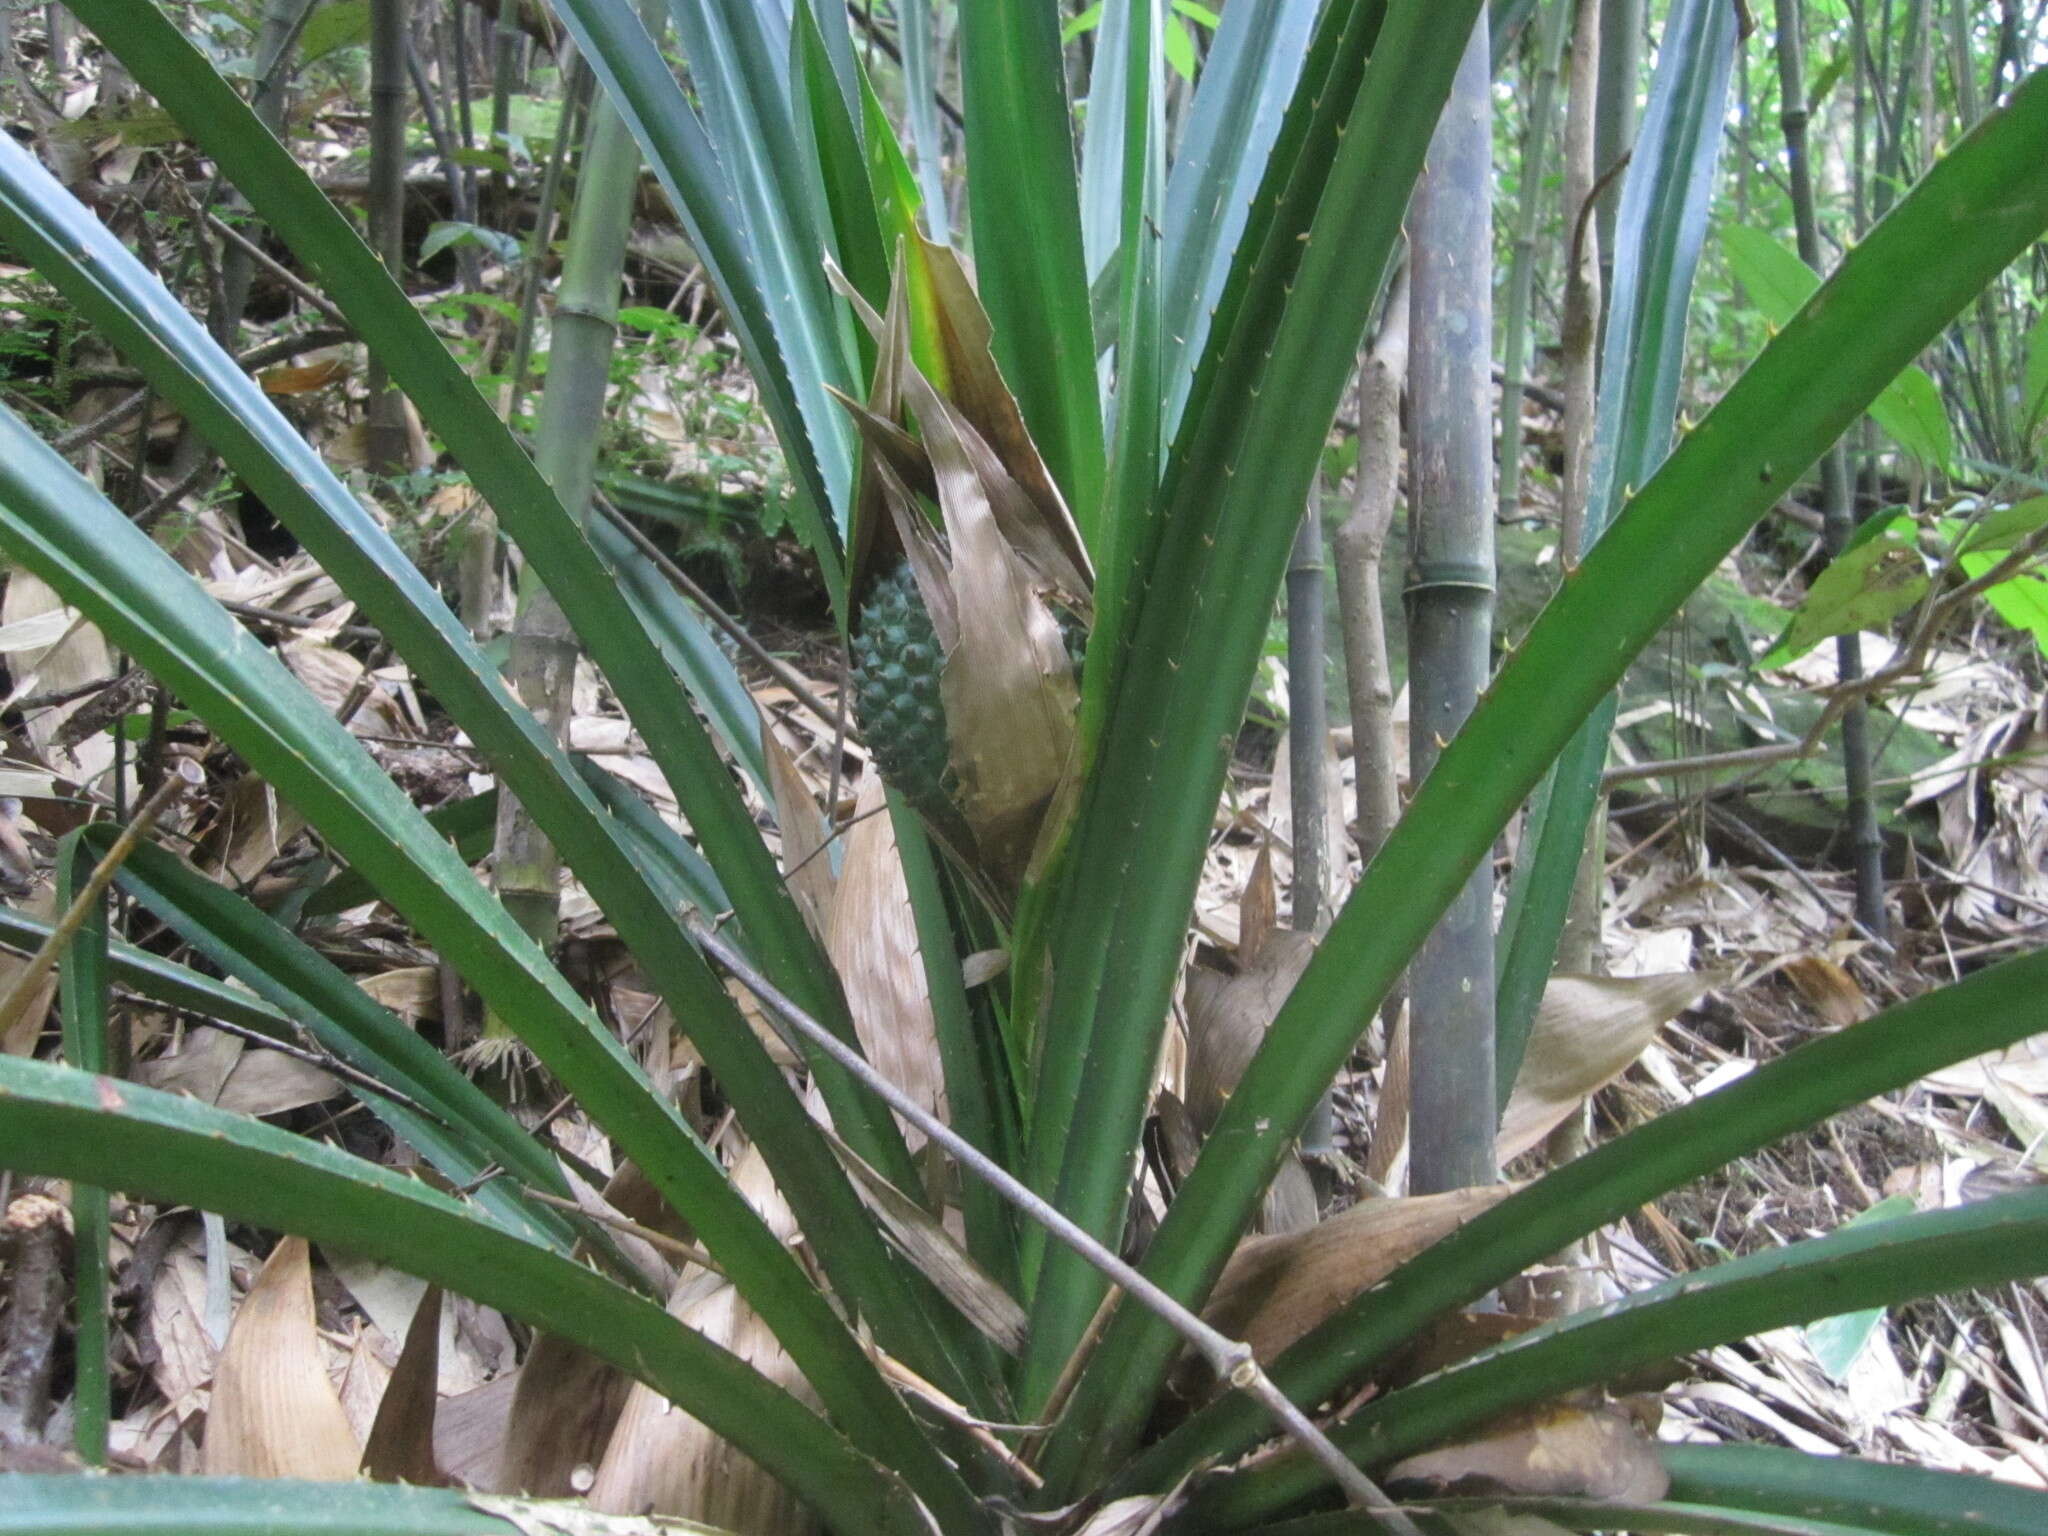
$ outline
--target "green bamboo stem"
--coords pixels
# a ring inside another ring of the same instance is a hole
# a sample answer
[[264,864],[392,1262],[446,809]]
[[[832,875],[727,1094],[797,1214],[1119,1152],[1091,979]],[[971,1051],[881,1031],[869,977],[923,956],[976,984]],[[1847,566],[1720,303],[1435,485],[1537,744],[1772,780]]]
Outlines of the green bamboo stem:
[[[369,229],[371,246],[394,277],[402,279],[407,84],[405,62],[409,0],[372,0],[370,11],[371,99]],[[404,467],[409,449],[404,400],[392,387],[383,364],[373,353],[369,370],[368,464],[373,473],[392,476]]]
[[1525,126],[1516,226],[1503,327],[1503,374],[1499,462],[1498,507],[1502,520],[1519,517],[1521,481],[1522,400],[1527,360],[1538,220],[1553,128],[1570,0],[1547,0],[1537,35],[1536,81]]
[[[612,353],[616,340],[619,293],[641,157],[626,124],[606,98],[594,102],[556,301],[548,369],[535,445],[536,463],[570,513],[583,523],[588,517]],[[510,681],[550,734],[566,739],[575,675],[583,651],[574,627],[529,563],[523,575],[511,646]],[[546,949],[556,942],[561,895],[561,862],[554,848],[515,798],[505,794],[499,803],[494,867],[500,899],[519,926]],[[486,1018],[485,1038],[511,1037],[514,1031],[495,1018]]]
[[[1839,729],[1845,776],[1845,811],[1854,874],[1856,917],[1871,934],[1883,939],[1888,929],[1882,861],[1883,850],[1872,789],[1872,762],[1867,704],[1859,698],[1845,708]],[[1804,80],[1804,16],[1800,0],[1775,0],[1781,95],[1781,117],[1799,255],[1810,266],[1820,271],[1821,255],[1815,198],[1807,140],[1808,119]],[[1851,539],[1856,523],[1845,442],[1837,440],[1822,459],[1823,541],[1830,555],[1838,555]],[[1864,676],[1860,635],[1853,630],[1837,637],[1835,644],[1839,680],[1846,686]]]
[[[1495,561],[1491,485],[1491,155],[1488,35],[1482,19],[1462,60],[1411,209],[1411,562],[1409,587],[1412,780],[1420,784],[1473,707],[1490,674]],[[1494,1177],[1494,957],[1491,868],[1482,860],[1420,952],[1411,971],[1411,1182],[1417,1194],[1490,1183]]]
[[1621,192],[1621,178],[1611,174],[1634,145],[1639,114],[1638,93],[1642,64],[1645,0],[1603,0],[1600,19],[1599,83],[1595,131],[1595,174],[1605,180],[1596,205],[1604,291],[1612,291],[1611,272]]
[[563,70],[563,108],[557,132],[542,179],[537,213],[523,261],[520,316],[514,338],[504,418],[516,424],[527,392],[533,337],[537,322],[541,279],[554,232],[556,211],[576,119],[586,111],[592,92],[590,72],[580,63],[580,55],[571,54]]

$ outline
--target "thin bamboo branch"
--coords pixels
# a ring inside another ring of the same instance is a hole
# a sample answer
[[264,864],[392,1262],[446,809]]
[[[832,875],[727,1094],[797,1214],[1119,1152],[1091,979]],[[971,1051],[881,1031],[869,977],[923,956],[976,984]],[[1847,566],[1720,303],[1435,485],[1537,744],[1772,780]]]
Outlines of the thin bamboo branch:
[[683,920],[693,939],[772,1013],[807,1042],[839,1063],[852,1077],[952,1156],[962,1169],[973,1174],[1170,1327],[1196,1350],[1219,1378],[1264,1406],[1287,1433],[1340,1485],[1352,1506],[1367,1510],[1400,1536],[1421,1536],[1415,1524],[1361,1470],[1341,1454],[1319,1428],[1271,1382],[1248,1344],[1229,1338],[1188,1310],[953,1130],[770,984],[700,913],[690,911]]
[[1288,680],[1292,852],[1290,927],[1313,934],[1320,925],[1327,889],[1327,804],[1324,759],[1327,748],[1327,643],[1324,601],[1325,585],[1320,483],[1312,490],[1296,536],[1286,580],[1289,673]]

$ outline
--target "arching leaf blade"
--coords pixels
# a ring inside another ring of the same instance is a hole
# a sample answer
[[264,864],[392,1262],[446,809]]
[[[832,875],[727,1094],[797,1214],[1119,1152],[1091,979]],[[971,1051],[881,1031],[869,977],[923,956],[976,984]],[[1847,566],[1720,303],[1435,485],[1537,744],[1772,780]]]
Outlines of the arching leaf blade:
[[833,1518],[876,1532],[924,1529],[910,1502],[821,1420],[754,1370],[643,1299],[586,1268],[499,1228],[456,1200],[397,1172],[194,1100],[32,1060],[0,1057],[0,1165],[85,1180],[144,1197],[196,1206],[258,1225],[341,1246],[484,1302],[608,1359],[707,1423]]

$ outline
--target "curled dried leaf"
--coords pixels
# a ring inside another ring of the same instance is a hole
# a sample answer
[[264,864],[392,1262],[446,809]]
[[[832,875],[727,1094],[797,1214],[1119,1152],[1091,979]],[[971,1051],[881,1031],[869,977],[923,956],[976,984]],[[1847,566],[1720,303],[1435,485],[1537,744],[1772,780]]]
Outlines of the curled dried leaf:
[[[772,1531],[797,1536],[819,1529],[816,1519],[781,1483],[698,1420],[676,1408],[644,1385],[633,1384],[588,1496],[593,1507],[614,1513],[667,1514],[739,1531]],[[728,1280],[687,1265],[670,1296],[669,1310],[682,1321],[807,1402],[816,1400],[780,1343]],[[793,1236],[796,1224],[757,1150],[749,1148],[734,1171],[734,1184],[781,1237]]]
[[761,741],[775,803],[776,821],[780,830],[783,875],[809,928],[816,937],[823,938],[833,903],[835,879],[830,857],[824,853],[829,831],[810,787],[766,711],[759,711]]
[[434,1448],[442,1293],[439,1287],[429,1285],[408,1328],[396,1367],[388,1381],[363,1453],[362,1472],[373,1479],[423,1485],[443,1485],[446,1481],[435,1460]]
[[1558,975],[1548,981],[1498,1137],[1497,1157],[1503,1164],[1535,1146],[1589,1095],[1625,1071],[1649,1044],[1662,1026],[1704,995],[1712,980],[1690,971],[1635,978]]
[[[944,1117],[946,1105],[934,1022],[915,920],[882,782],[871,773],[860,787],[826,935],[827,950],[842,980],[861,1049],[878,1072],[916,1098],[922,1107]],[[914,1133],[913,1146],[922,1141],[922,1133]]]
[[1312,958],[1315,946],[1312,936],[1289,930],[1269,931],[1255,949],[1255,957],[1231,975],[1199,965],[1190,971],[1187,985],[1188,1109],[1202,1133],[1207,1134],[1256,1052],[1275,1016]]
[[1226,1335],[1247,1341],[1261,1360],[1271,1360],[1353,1298],[1380,1281],[1395,1268],[1513,1192],[1513,1185],[1501,1184],[1426,1196],[1367,1200],[1302,1232],[1252,1238],[1241,1243],[1226,1267],[1202,1316]]
[[1662,1499],[1669,1481],[1649,1435],[1635,1417],[1611,1405],[1590,1406],[1555,1402],[1511,1417],[1477,1438],[1436,1448],[1398,1463],[1388,1472],[1388,1490],[1427,1496],[1513,1494],[1649,1503]]
[[205,1475],[345,1481],[355,1478],[361,1457],[360,1447],[327,1372],[324,1349],[316,1329],[309,1251],[304,1238],[286,1237],[279,1242],[237,1312],[216,1369],[203,1452]]

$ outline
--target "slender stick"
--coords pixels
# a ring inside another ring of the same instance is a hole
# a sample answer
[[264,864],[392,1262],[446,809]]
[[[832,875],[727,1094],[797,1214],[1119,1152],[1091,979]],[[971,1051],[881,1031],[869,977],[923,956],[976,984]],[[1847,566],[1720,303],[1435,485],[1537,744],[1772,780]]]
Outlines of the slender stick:
[[726,612],[709,594],[606,497],[599,493],[593,498],[594,507],[654,563],[664,577],[703,612],[708,620],[769,671],[801,703],[823,724],[836,730],[840,719],[838,711],[818,698],[802,674],[761,645],[736,618]]
[[701,1248],[610,1211],[588,1209],[573,1200],[529,1188],[522,1190],[528,1198],[570,1214],[587,1218],[607,1227],[638,1239],[667,1256],[697,1265],[706,1270],[723,1276],[724,1272],[710,1254]]
[[773,1013],[946,1151],[958,1162],[1187,1340],[1220,1378],[1266,1407],[1283,1429],[1343,1488],[1351,1505],[1368,1510],[1401,1536],[1421,1536],[1414,1524],[1266,1375],[1248,1343],[1230,1339],[1183,1306],[954,1131],[769,983],[700,913],[685,913],[685,925],[697,943]]
[[189,759],[181,759],[175,771],[167,776],[120,834],[25,967],[4,999],[0,999],[0,1037],[4,1037],[17,1024],[41,986],[135,847],[146,837],[158,818],[180,795],[202,782],[202,771]]
[[1286,608],[1288,631],[1291,828],[1293,863],[1290,921],[1296,931],[1314,933],[1320,929],[1328,884],[1327,811],[1324,759],[1327,748],[1327,650],[1321,488],[1319,480],[1311,491],[1296,537],[1286,577]]
[[[1887,929],[1881,838],[1871,786],[1872,758],[1867,707],[1860,699],[1841,711],[1840,737],[1845,777],[1845,817],[1852,854],[1858,919],[1864,927],[1881,936]],[[1797,241],[1801,259],[1819,272],[1821,253],[1815,194],[1807,143],[1808,127],[1803,67],[1804,9],[1799,0],[1775,0],[1782,105],[1781,126],[1785,142]],[[1840,554],[1852,538],[1857,524],[1845,442],[1837,440],[1822,460],[1824,543],[1831,558]],[[1843,684],[1852,684],[1864,674],[1860,634],[1853,630],[1836,637],[1837,671]]]
[[1522,423],[1521,396],[1527,360],[1538,220],[1542,207],[1549,146],[1555,133],[1555,107],[1571,0],[1545,0],[1547,7],[1538,24],[1535,65],[1536,81],[1524,127],[1514,240],[1507,290],[1507,312],[1503,322],[1503,387],[1497,498],[1499,516],[1504,522],[1520,517]]

